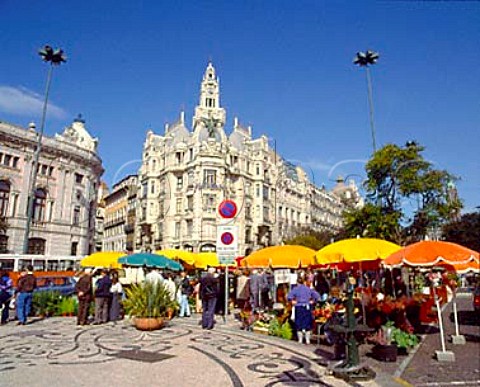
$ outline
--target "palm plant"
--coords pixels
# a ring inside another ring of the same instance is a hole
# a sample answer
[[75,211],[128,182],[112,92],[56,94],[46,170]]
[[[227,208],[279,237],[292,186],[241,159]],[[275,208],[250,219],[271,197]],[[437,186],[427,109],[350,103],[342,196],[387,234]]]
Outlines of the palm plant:
[[152,317],[156,318],[161,317],[166,317],[170,310],[174,309],[176,303],[171,299],[170,294],[165,286],[161,283],[144,282],[146,283],[136,284],[126,290],[126,300],[124,300],[123,305],[126,313],[131,316],[138,317]]

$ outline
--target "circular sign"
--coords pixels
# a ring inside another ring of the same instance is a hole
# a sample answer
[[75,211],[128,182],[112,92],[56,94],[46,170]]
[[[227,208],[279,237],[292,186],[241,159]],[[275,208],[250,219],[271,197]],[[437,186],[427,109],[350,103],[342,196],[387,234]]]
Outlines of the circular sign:
[[231,200],[225,200],[220,203],[220,204],[218,208],[219,213],[222,218],[229,219],[234,218],[237,213],[237,207],[235,202]]
[[233,234],[229,232],[226,232],[222,234],[220,238],[222,243],[222,244],[227,245],[233,244],[234,238]]

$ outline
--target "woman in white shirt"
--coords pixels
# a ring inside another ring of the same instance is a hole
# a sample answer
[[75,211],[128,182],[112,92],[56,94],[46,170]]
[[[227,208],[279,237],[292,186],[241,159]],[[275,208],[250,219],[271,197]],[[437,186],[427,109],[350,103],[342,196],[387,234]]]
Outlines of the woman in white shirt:
[[121,284],[118,279],[118,273],[113,271],[112,276],[112,285],[110,289],[111,297],[111,301],[109,311],[109,321],[117,321],[122,318],[121,313],[122,308],[121,307],[121,300],[123,293],[123,289]]

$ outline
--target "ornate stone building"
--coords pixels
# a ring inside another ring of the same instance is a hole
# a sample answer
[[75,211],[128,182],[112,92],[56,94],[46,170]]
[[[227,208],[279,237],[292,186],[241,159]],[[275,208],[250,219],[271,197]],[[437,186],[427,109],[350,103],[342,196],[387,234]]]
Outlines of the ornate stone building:
[[[186,125],[183,111],[178,121],[171,125],[166,125],[164,136],[148,131],[143,151],[143,161],[139,173],[139,184],[135,250],[155,250],[163,248],[179,248],[194,251],[215,251],[217,225],[226,224],[238,226],[239,255],[247,254],[252,250],[264,246],[278,244],[306,228],[321,229],[336,229],[341,226],[341,216],[343,205],[340,198],[313,184],[302,169],[287,162],[272,148],[266,136],[253,139],[251,127],[241,126],[235,117],[232,133],[225,133],[226,111],[221,107],[219,82],[213,65],[209,62],[201,83],[199,104],[195,109],[191,132]],[[218,213],[218,206],[224,199],[231,199],[237,204],[238,214],[234,220],[223,220]]]
[[[28,253],[33,254],[62,255],[85,255],[94,250],[93,241],[97,191],[100,177],[103,172],[102,162],[97,153],[97,139],[92,138],[85,128],[85,122],[80,116],[61,134],[57,134],[53,137],[43,137],[35,190],[34,210],[28,244]],[[39,135],[32,123],[27,129],[0,121],[0,215],[6,219],[8,227],[0,236],[0,251],[22,254],[27,215],[27,202],[31,184],[33,159]]]
[[104,197],[105,207],[104,230],[103,245],[103,251],[124,251],[133,252],[135,221],[135,208],[138,179],[137,175],[129,175],[124,178],[113,186],[111,193]]

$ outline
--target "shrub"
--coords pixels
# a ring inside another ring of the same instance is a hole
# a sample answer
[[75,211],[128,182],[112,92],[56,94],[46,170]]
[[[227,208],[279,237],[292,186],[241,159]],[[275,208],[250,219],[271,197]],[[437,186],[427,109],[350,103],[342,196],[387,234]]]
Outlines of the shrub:
[[125,311],[128,315],[139,317],[164,317],[168,316],[168,311],[176,308],[176,301],[171,300],[169,291],[166,288],[162,283],[155,284],[151,282],[146,282],[141,284],[136,284],[126,290],[126,299],[123,303]]

